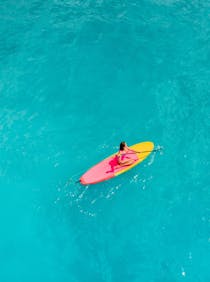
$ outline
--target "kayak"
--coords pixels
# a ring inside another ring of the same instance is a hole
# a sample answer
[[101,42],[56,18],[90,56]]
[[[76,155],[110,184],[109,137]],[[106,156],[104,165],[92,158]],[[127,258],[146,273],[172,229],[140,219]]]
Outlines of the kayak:
[[154,147],[154,146],[153,142],[147,141],[148,142],[143,142],[135,144],[136,145],[129,146],[130,149],[135,151],[137,152],[128,151],[123,158],[135,160],[133,161],[135,162],[129,165],[119,165],[117,161],[117,157],[116,156],[117,152],[108,157],[89,169],[89,170],[82,175],[80,179],[80,183],[84,185],[95,184],[110,179],[119,175],[131,169],[147,158],[150,154]]

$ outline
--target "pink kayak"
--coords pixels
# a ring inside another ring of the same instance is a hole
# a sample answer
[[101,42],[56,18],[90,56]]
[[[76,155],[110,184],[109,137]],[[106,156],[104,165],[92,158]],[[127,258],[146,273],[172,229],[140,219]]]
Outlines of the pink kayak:
[[81,176],[80,181],[83,185],[93,184],[107,180],[117,176],[129,170],[144,160],[150,154],[154,147],[154,143],[148,141],[147,142],[143,142],[130,146],[130,149],[134,150],[138,153],[129,152],[125,154],[125,158],[135,160],[133,161],[135,162],[130,165],[125,165],[123,166],[118,164],[116,156],[117,153],[114,154],[105,159],[94,166]]

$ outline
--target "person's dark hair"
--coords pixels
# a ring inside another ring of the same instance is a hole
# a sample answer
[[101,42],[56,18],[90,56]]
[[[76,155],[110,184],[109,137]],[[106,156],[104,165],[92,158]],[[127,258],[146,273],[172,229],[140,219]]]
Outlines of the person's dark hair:
[[120,150],[123,150],[125,146],[125,142],[124,141],[120,143]]

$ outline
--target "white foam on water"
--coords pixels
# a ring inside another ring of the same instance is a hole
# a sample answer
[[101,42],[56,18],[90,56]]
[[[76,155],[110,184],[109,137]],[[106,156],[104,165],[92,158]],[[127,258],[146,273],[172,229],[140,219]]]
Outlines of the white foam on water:
[[154,162],[156,154],[155,152],[153,155],[152,153],[152,155],[147,165],[147,166],[151,166]]
[[108,193],[105,197],[106,199],[110,199],[111,198],[115,195],[117,191],[122,185],[123,184],[118,184],[120,185],[117,185],[111,188]]
[[183,266],[181,269],[181,274],[184,278],[186,275],[186,273]]
[[135,174],[131,179],[129,182],[132,183],[137,184],[138,188],[143,189],[141,190],[145,190],[147,186],[147,185],[153,178],[153,177],[151,174],[149,177],[145,178],[141,178],[141,174],[139,173],[140,174]]

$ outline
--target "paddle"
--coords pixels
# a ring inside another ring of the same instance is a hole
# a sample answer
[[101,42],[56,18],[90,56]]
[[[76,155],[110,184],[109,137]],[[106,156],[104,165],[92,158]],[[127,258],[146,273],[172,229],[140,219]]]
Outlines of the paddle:
[[134,151],[129,153],[129,152],[125,154],[141,153],[154,152],[160,151],[164,148],[160,147],[158,148],[153,150],[147,151],[143,151],[137,152],[139,151]]

